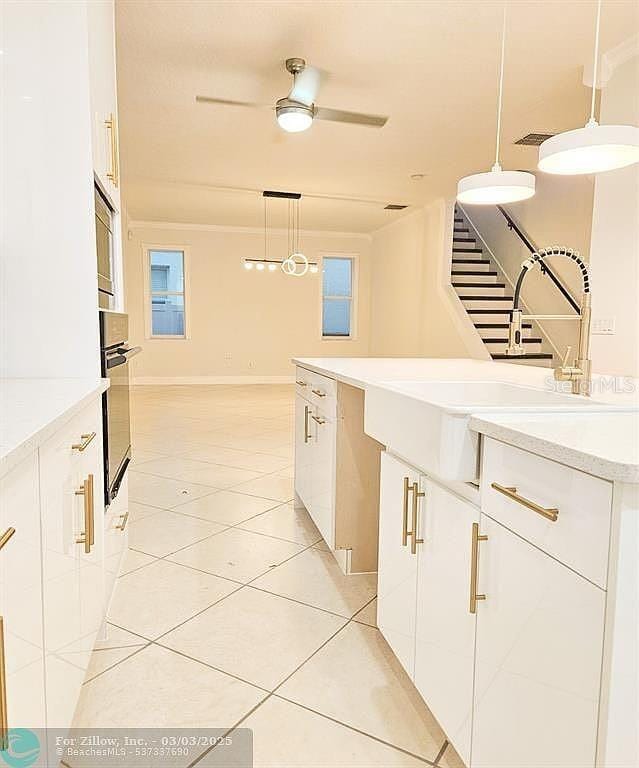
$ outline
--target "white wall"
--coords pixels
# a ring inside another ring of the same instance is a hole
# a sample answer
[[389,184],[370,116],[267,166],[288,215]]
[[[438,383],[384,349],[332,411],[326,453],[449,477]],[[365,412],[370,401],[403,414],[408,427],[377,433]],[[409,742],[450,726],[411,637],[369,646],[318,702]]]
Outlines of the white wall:
[[[292,380],[294,372],[289,360],[295,356],[366,356],[370,351],[370,236],[302,233],[302,247],[309,260],[319,260],[323,254],[355,254],[357,266],[357,295],[354,339],[327,340],[321,339],[321,274],[289,278],[279,271],[273,273],[244,270],[244,257],[262,258],[264,250],[263,233],[258,230],[195,226],[147,225],[130,224],[132,237],[125,240],[126,310],[129,314],[130,342],[143,346],[145,352],[132,360],[133,374],[138,382],[169,380],[233,381],[244,380],[265,381]],[[187,297],[188,339],[149,339],[145,337],[144,262],[144,246],[183,247],[187,249]],[[280,234],[269,239],[269,256],[281,256],[285,249],[286,235]]]
[[371,316],[371,355],[382,356],[472,357],[488,359],[488,354],[484,347],[450,284],[450,266],[452,242],[452,207],[443,200],[438,200],[373,233],[372,253]]
[[[591,254],[593,323],[600,319],[614,319],[616,331],[614,335],[594,335],[591,340],[594,372],[639,377],[639,164],[597,176],[595,184]],[[639,125],[639,57],[635,55],[616,70],[602,93],[600,123]]]

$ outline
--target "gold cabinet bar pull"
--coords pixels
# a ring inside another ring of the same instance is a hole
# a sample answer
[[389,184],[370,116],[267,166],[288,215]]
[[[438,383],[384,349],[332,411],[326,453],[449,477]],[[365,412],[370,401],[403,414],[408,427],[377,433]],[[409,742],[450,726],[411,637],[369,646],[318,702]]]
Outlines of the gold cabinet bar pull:
[[7,690],[5,655],[4,634],[4,621],[2,616],[0,616],[0,751],[6,751],[8,748],[8,729]]
[[479,555],[479,542],[488,540],[488,535],[479,535],[479,523],[472,523],[471,551],[470,584],[470,594],[469,609],[471,614],[475,614],[477,601],[486,600],[486,595],[477,593]]
[[106,172],[107,177],[112,181],[115,187],[118,187],[119,183],[118,172],[118,152],[117,131],[115,117],[112,113],[104,123],[110,139],[110,152],[111,156],[110,161],[110,169]]
[[91,551],[91,547],[95,542],[94,519],[94,490],[93,475],[90,473],[80,488],[75,491],[75,495],[80,495],[84,497],[84,531],[76,539],[76,543],[84,544],[84,552],[88,555]]
[[1,551],[4,547],[16,532],[16,529],[13,527],[8,527],[0,537],[0,549]]
[[402,535],[402,546],[407,546],[408,536],[411,535],[408,530],[408,496],[410,488],[409,483],[409,477],[403,477],[403,512]]
[[326,397],[326,393],[321,391],[321,390],[316,389],[312,389],[312,393],[321,398]]
[[518,494],[516,487],[506,487],[494,482],[490,484],[493,489],[533,511],[547,519],[553,522],[557,521],[559,513],[559,508],[546,508]]
[[309,406],[305,405],[304,418],[304,443],[308,443],[310,438],[308,425],[309,421],[309,410],[310,412]]
[[296,384],[300,386],[301,387],[307,387],[307,383],[305,381],[301,380],[296,380]]
[[413,497],[412,502],[412,527],[411,554],[415,555],[417,552],[417,544],[423,543],[423,538],[417,538],[418,520],[418,508],[419,498],[425,497],[425,493],[419,491],[419,487],[417,482],[414,482],[412,486]]
[[322,425],[326,423],[326,420],[319,417],[315,415],[312,415],[311,417],[318,425]]
[[122,515],[118,516],[120,517],[120,522],[116,527],[117,530],[124,531],[126,527],[128,521],[129,515],[129,510],[127,510],[127,512]]
[[96,432],[81,434],[82,442],[77,444],[72,444],[72,450],[76,450],[80,452],[83,452],[93,440],[96,436]]

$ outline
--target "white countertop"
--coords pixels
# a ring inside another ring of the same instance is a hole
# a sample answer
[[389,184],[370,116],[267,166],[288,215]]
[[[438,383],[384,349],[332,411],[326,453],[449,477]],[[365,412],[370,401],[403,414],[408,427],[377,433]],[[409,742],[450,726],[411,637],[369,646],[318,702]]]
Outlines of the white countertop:
[[87,404],[108,389],[109,383],[107,379],[0,379],[0,478],[4,475],[27,455],[35,449],[69,419],[78,412]]
[[470,428],[480,433],[608,480],[632,483],[639,483],[639,413],[615,412],[610,413],[532,414],[524,416],[520,414],[485,414],[471,417]]
[[[470,429],[607,479],[634,483],[639,482],[639,412],[525,414],[521,413],[472,414]],[[415,358],[299,358],[292,361],[303,367],[363,389],[386,382],[389,388],[400,381],[495,381],[566,392],[570,392],[569,384],[554,382],[552,369],[525,365],[467,359]],[[637,380],[594,376],[592,400],[635,409],[639,406]]]

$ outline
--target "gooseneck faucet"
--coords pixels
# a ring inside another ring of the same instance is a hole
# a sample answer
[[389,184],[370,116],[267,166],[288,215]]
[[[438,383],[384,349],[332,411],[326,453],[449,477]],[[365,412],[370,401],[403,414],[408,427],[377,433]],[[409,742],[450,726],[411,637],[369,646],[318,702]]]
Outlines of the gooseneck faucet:
[[[588,268],[576,250],[555,247],[540,250],[532,254],[523,264],[515,289],[514,299],[509,328],[509,341],[506,354],[511,356],[523,354],[522,323],[529,320],[579,320],[579,330],[578,353],[573,365],[568,364],[572,347],[568,347],[562,364],[553,370],[556,381],[571,381],[572,394],[589,395],[591,387],[591,361],[589,357],[591,310],[591,302],[590,281]],[[549,256],[564,256],[573,260],[580,270],[582,279],[582,294],[579,315],[524,315],[518,305],[523,281],[528,272],[537,265],[541,267],[544,259]]]

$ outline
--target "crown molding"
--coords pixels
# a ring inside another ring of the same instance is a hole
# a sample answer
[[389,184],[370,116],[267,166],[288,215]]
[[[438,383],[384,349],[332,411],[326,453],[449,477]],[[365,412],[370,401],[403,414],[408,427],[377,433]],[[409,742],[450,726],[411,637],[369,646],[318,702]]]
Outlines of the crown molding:
[[[139,229],[185,231],[193,231],[258,235],[264,236],[264,228],[260,227],[231,226],[227,225],[205,224],[163,221],[135,220],[129,220],[128,225],[129,230]],[[348,232],[325,230],[315,230],[301,229],[300,233],[306,237],[322,237],[349,238],[369,241],[373,238],[371,233]],[[288,235],[288,230],[283,228],[268,228],[269,235]]]

